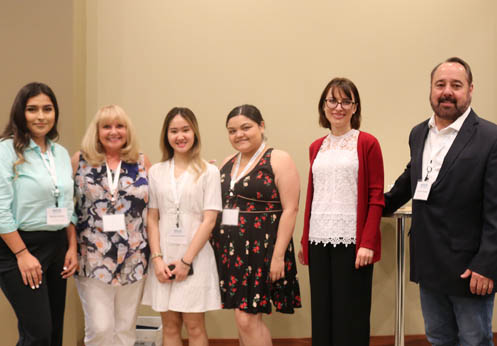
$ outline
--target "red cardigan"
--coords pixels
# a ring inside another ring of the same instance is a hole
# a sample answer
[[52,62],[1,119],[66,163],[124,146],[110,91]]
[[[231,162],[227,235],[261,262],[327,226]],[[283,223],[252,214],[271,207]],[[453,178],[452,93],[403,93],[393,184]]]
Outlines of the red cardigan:
[[[383,162],[381,150],[379,143],[375,137],[367,133],[361,131],[359,134],[357,148],[359,162],[358,175],[358,195],[357,218],[356,245],[356,253],[359,248],[363,247],[374,250],[373,263],[381,259],[381,241],[380,224],[384,202],[384,197],[383,193],[384,185],[384,175]],[[313,195],[313,184],[312,165],[326,136],[312,143],[309,149],[310,164],[305,212],[304,227],[301,241],[305,264],[308,264],[309,224],[310,220]]]

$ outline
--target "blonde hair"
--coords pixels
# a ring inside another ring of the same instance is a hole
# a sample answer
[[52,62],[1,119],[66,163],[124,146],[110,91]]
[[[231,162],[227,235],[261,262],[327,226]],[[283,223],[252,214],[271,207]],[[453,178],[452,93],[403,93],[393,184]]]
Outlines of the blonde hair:
[[160,137],[160,146],[162,154],[162,161],[166,161],[173,158],[174,154],[174,150],[171,146],[168,140],[168,131],[171,121],[177,116],[181,116],[190,126],[194,133],[194,142],[189,152],[192,165],[191,166],[195,174],[195,179],[198,179],[205,170],[206,170],[207,166],[206,162],[200,157],[201,147],[200,131],[197,120],[193,112],[189,108],[183,107],[173,107],[168,113],[164,121]]
[[125,125],[127,136],[125,145],[121,149],[120,155],[122,160],[129,163],[134,163],[138,162],[139,156],[139,150],[137,141],[135,131],[130,119],[119,105],[107,105],[99,109],[87,129],[82,141],[81,147],[81,151],[84,159],[93,166],[98,166],[103,164],[106,160],[105,150],[99,140],[99,135],[98,130],[100,125],[110,123],[116,121]]

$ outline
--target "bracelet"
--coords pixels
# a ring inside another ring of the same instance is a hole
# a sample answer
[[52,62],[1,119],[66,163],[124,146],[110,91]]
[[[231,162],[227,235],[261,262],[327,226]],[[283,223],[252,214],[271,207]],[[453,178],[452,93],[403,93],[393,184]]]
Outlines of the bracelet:
[[163,257],[162,253],[158,252],[160,253],[156,253],[152,254],[150,258],[151,260],[158,257],[162,258]]
[[20,250],[14,253],[15,257],[16,256],[22,252],[28,249],[25,247]]
[[189,267],[193,266],[191,265],[193,264],[185,262],[183,258],[181,258],[181,262]]

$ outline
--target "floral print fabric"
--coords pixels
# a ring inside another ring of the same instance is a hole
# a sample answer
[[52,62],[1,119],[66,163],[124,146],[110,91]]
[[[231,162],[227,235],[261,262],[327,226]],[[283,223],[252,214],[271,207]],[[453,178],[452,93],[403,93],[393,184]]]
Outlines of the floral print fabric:
[[274,180],[274,175],[270,163],[272,149],[268,149],[252,171],[242,178],[235,184],[233,196],[230,196],[230,188],[231,172],[236,156],[225,164],[221,170],[221,183],[224,208],[240,208],[238,226],[221,225],[220,216],[211,241],[216,255],[220,282],[221,296],[223,308],[228,309],[236,308],[249,313],[271,313],[271,300],[277,311],[285,313],[293,313],[295,308],[301,307],[300,293],[295,260],[293,241],[290,242],[285,254],[285,278],[272,283],[269,277],[271,260],[276,239],[281,212],[281,204],[279,196]]
[[[94,167],[88,164],[81,155],[75,177],[75,189],[76,205],[75,210],[78,220],[76,226],[78,246],[79,275],[91,278],[95,278],[112,285],[124,285],[133,283],[143,278],[146,271],[150,251],[148,247],[146,229],[147,206],[148,200],[148,183],[143,154],[137,163],[130,163],[122,162],[116,202],[111,202],[111,196],[108,183],[105,162],[102,166]],[[104,232],[102,216],[114,213],[125,214],[126,231],[117,232]]]

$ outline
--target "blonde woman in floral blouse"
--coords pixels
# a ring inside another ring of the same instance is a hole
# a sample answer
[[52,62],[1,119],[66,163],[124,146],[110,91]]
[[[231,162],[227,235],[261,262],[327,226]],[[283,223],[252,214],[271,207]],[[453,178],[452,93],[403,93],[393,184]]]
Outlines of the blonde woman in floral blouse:
[[130,120],[121,107],[112,105],[100,108],[87,130],[82,143],[82,149],[73,156],[72,161],[75,178],[76,215],[73,221],[76,226],[78,244],[79,274],[75,277],[85,316],[85,346],[120,345],[132,346],[135,342],[135,326],[138,306],[141,300],[149,252],[147,241],[146,225],[148,194],[147,170],[150,164],[146,156],[139,153],[134,131]]

